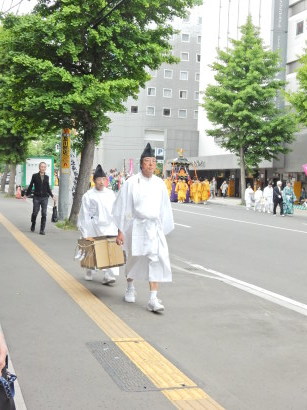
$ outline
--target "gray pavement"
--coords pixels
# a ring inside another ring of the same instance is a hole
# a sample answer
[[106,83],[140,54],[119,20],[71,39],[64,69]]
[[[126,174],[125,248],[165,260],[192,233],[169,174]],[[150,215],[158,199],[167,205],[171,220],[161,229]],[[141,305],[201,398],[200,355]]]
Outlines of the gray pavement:
[[[0,197],[0,211],[44,251],[84,285],[132,328],[193,380],[226,409],[241,410],[266,410],[307,409],[307,327],[306,323],[307,307],[306,285],[307,279],[305,243],[307,232],[306,213],[284,218],[244,211],[243,206],[220,206],[239,200],[230,198],[209,201],[207,205],[173,204],[176,229],[168,238],[174,277],[173,283],[163,285],[159,294],[167,309],[163,315],[153,315],[145,309],[148,294],[147,283],[137,283],[138,296],[136,304],[124,304],[122,297],[125,286],[123,273],[115,287],[104,287],[99,282],[99,277],[92,282],[84,282],[81,267],[72,259],[78,233],[61,231],[49,222],[46,237],[29,232],[31,202]],[[108,340],[106,336],[0,224],[1,275],[0,280],[0,319],[23,394],[28,409],[167,409],[174,406],[158,392],[150,390],[145,393],[122,391],[91,354],[85,343]],[[295,310],[296,304],[300,306],[300,312]]]

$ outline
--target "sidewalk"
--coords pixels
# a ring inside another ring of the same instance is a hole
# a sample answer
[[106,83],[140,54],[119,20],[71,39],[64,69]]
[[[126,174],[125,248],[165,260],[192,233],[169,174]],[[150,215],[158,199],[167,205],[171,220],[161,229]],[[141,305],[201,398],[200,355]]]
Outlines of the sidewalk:
[[[100,273],[92,282],[84,281],[84,271],[74,259],[74,255],[79,232],[61,230],[51,223],[51,215],[48,211],[45,237],[39,234],[37,229],[33,234],[30,230],[30,218],[32,210],[32,201],[7,198],[0,193],[0,258],[1,264],[0,287],[0,298],[1,302],[0,319],[14,368],[10,365],[10,370],[17,375],[27,409],[32,410],[68,410],[101,409],[142,410],[148,408],[148,401],[154,409],[165,410],[173,408],[172,402],[163,393],[162,389],[154,386],[150,380],[117,345],[123,341],[129,341],[137,337],[139,343],[131,346],[135,349],[140,348],[143,352],[132,357],[142,359],[144,352],[150,354],[148,340],[159,347],[158,352],[164,350],[155,336],[144,339],[134,331],[135,319],[136,314],[143,334],[147,335],[147,323],[148,311],[137,306],[127,307],[123,299],[123,290],[125,286],[124,274],[119,276],[117,286],[102,286]],[[146,307],[147,283],[139,283],[140,295],[138,304]],[[17,410],[25,410],[16,386],[16,398]],[[151,316],[153,324],[162,318]],[[129,345],[121,345],[129,349]],[[115,361],[119,359],[117,367]]]
[[236,206],[240,206],[241,204],[241,198],[233,197],[225,197],[227,198],[219,197],[215,197],[214,199],[211,198],[208,200],[208,204],[214,204],[225,205]]
[[[207,200],[208,205],[214,204],[230,206],[241,206],[242,209],[245,209],[245,207],[241,205],[241,198],[227,197],[226,198],[220,197],[216,197],[216,198]],[[301,209],[294,205],[294,215],[305,216],[307,217],[307,208],[305,209]]]

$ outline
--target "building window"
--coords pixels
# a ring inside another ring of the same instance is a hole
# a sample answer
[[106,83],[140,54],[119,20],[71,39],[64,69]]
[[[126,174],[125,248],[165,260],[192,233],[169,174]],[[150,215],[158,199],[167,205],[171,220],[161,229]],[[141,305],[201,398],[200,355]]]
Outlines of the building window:
[[196,54],[196,62],[200,63],[201,59],[201,55],[200,54]]
[[181,61],[189,61],[189,52],[182,52],[180,53],[181,57]]
[[194,94],[194,98],[195,100],[199,100],[199,91],[195,91]]
[[146,109],[146,115],[153,116],[155,116],[155,107],[153,106],[147,106]]
[[296,35],[299,35],[303,33],[304,29],[304,21],[301,21],[297,23],[296,28]]
[[200,80],[200,73],[198,72],[196,73],[195,74],[195,81],[199,82]]
[[202,17],[198,17],[198,24],[200,24],[201,26],[202,22]]
[[184,80],[187,81],[188,79],[188,71],[180,71],[180,80]]
[[186,33],[182,33],[181,36],[181,41],[184,42],[190,42],[190,34]]
[[156,88],[154,87],[148,87],[147,90],[147,95],[150,96],[156,96]]
[[201,42],[201,40],[202,36],[200,35],[198,35],[197,38],[197,43],[200,44]]
[[173,77],[173,70],[169,69],[164,69],[164,78],[168,79],[172,79]]
[[188,95],[188,91],[186,90],[179,90],[179,98],[182,99],[187,99]]
[[138,113],[138,106],[131,106],[131,113]]
[[163,89],[163,97],[170,98],[172,98],[172,89],[164,88]]
[[187,109],[179,109],[178,112],[178,117],[181,118],[187,118]]
[[198,110],[194,110],[194,119],[198,119]]
[[171,109],[169,108],[163,108],[163,116],[170,117],[171,115]]
[[302,0],[291,6],[290,7],[290,16],[293,16],[307,9],[307,2],[306,0]]

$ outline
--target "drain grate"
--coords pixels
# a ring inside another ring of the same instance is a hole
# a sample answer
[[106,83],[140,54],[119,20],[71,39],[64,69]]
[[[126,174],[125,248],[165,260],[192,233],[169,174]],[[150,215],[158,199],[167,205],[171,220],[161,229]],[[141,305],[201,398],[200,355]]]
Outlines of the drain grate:
[[151,382],[117,346],[113,342],[107,341],[100,341],[96,342],[85,343],[93,355],[121,390],[129,392],[137,392],[156,391],[161,390],[154,386]]

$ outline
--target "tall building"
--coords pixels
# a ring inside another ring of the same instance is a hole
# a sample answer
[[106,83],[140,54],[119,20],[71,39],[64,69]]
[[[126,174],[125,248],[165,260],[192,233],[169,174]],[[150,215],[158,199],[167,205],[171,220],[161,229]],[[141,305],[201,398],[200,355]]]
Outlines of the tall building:
[[[207,85],[214,83],[214,73],[209,66],[216,58],[218,48],[225,49],[229,44],[229,38],[240,39],[240,26],[246,22],[248,15],[251,15],[253,23],[259,27],[261,36],[265,44],[274,50],[279,50],[281,57],[281,65],[283,69],[279,76],[287,81],[287,91],[293,91],[297,90],[296,71],[299,66],[299,57],[305,52],[307,36],[307,0],[207,0],[203,7],[202,46],[201,52],[202,56],[200,73],[200,92],[206,89]],[[198,124],[199,134],[199,154],[197,158],[189,158],[196,163],[199,175],[210,177],[214,176],[218,178],[220,183],[225,179],[233,179],[235,183],[235,193],[239,195],[239,166],[237,157],[223,149],[215,142],[214,138],[207,135],[205,130],[212,128],[204,110],[200,107]],[[302,169],[302,164],[307,163],[307,130],[304,129],[296,135],[296,141],[290,146],[291,152],[285,155],[280,155],[278,160],[265,161],[260,164],[257,177],[264,185],[268,179],[281,179],[285,181],[289,179],[296,183],[297,193],[301,185],[307,185],[307,179]],[[278,104],[282,107],[285,102],[279,99]]]
[[174,55],[181,60],[176,64],[163,64],[158,71],[150,72],[152,78],[146,85],[145,89],[141,89],[136,100],[129,98],[126,104],[127,110],[124,114],[110,114],[112,122],[108,133],[103,134],[101,143],[96,150],[96,162],[102,161],[105,170],[113,168],[120,170],[124,168],[128,172],[137,172],[139,165],[139,159],[145,145],[149,141],[154,148],[161,162],[166,158],[178,157],[177,150],[183,148],[187,156],[197,156],[199,142],[197,126],[198,114],[200,68],[201,54],[201,6],[192,10],[188,18],[174,21],[175,28],[179,31],[172,38],[171,43]]
[[[288,32],[287,62],[286,69],[287,91],[297,91],[297,86],[296,71],[300,65],[299,61],[299,57],[306,53],[307,29],[307,0],[289,0],[289,7]],[[307,129],[305,128],[300,131],[296,136],[296,140],[291,146],[291,152],[284,157],[284,163],[282,168],[277,169],[283,180],[292,179],[302,183],[307,189],[307,177],[302,171],[302,164],[307,163]]]

